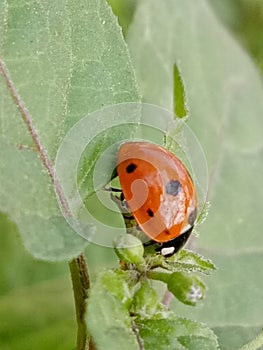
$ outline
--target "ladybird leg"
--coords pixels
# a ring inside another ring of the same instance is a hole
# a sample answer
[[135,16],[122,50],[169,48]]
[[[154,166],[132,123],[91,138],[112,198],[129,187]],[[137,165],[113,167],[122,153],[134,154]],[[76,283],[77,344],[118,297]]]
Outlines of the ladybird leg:
[[[127,231],[129,234],[129,231],[133,230],[134,226],[139,231],[141,231],[141,229],[137,224],[134,217],[131,212],[130,213],[129,207],[126,201],[122,190],[117,188],[110,187],[106,188],[105,186],[104,190],[110,192],[111,199],[115,202],[120,210],[126,225]],[[116,171],[116,176],[112,176],[111,180],[112,179],[117,176],[118,176]],[[120,193],[119,197],[113,193]]]
[[136,223],[134,217],[130,211],[129,210],[126,202],[117,197],[111,191],[111,195],[110,193],[111,198],[117,205],[120,211],[122,216],[125,223],[127,233],[133,233],[136,226]]
[[[119,206],[119,202],[122,202],[123,200],[122,198],[123,194],[121,189],[110,187],[104,187],[103,190],[109,192],[110,192],[110,196],[113,201]],[[119,195],[117,195],[118,192]],[[116,194],[114,194],[115,192]]]
[[122,202],[120,198],[114,194],[112,193],[115,191],[111,191],[110,188],[108,191],[110,192],[110,196],[113,201],[117,204],[120,209],[123,207],[122,204]]
[[120,193],[121,192],[122,194],[122,190],[120,189],[111,187],[107,188],[105,186],[104,190],[110,192],[119,192]]
[[123,192],[121,189],[112,188],[110,189],[105,189],[112,192],[116,192],[120,193],[120,196],[118,197],[114,196],[111,192],[111,198],[114,200],[112,196],[113,196],[118,199],[121,203],[122,208],[124,208],[128,210],[129,210],[129,207],[126,200],[125,199]]
[[[127,203],[125,199],[121,190],[116,189],[116,191],[112,191],[111,192],[109,188],[108,191],[110,191],[110,195],[111,199],[116,203],[122,214],[124,218],[124,219],[128,218],[130,219],[134,219],[134,218],[130,211]],[[113,192],[119,192],[120,194],[120,196],[116,196]]]

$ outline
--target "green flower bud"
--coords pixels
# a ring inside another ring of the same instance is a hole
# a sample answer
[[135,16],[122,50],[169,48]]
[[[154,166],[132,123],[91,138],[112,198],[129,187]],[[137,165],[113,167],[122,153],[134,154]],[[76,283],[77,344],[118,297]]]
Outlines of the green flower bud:
[[114,241],[114,248],[117,255],[121,261],[132,264],[138,264],[142,263],[143,259],[144,250],[142,242],[137,238],[132,235],[128,234],[124,234],[126,235],[121,235],[119,238]]

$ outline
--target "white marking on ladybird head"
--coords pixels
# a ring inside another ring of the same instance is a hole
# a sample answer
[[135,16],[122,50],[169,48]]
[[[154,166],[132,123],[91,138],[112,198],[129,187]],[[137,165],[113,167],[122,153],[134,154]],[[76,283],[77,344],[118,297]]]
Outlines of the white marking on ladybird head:
[[165,247],[167,248],[162,248],[161,250],[161,254],[164,256],[170,255],[174,254],[175,250],[175,248],[173,247]]

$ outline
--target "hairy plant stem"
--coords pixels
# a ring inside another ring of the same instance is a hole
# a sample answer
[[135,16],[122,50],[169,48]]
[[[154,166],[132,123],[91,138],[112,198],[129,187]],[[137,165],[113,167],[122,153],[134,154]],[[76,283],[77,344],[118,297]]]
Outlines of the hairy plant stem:
[[263,329],[260,334],[250,342],[246,344],[240,348],[238,349],[241,350],[256,350],[262,347],[263,345]]
[[78,257],[72,260],[69,264],[72,282],[74,295],[76,313],[77,327],[77,350],[95,350],[95,346],[88,334],[87,328],[85,320],[86,308],[86,302],[88,297],[88,293],[90,286],[90,282],[88,273],[87,266],[83,252]]
[[133,331],[136,337],[138,343],[139,349],[140,350],[144,350],[144,347],[142,339],[140,337],[139,332],[134,321],[132,319],[131,321],[132,327],[132,331]]

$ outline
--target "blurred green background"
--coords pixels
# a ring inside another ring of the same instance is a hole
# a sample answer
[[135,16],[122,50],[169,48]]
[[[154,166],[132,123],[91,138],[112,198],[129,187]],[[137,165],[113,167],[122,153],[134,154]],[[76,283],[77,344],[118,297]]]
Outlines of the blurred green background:
[[[74,304],[68,267],[67,263],[49,263],[36,261],[25,251],[15,225],[4,214],[0,214],[0,335],[0,350],[47,349],[73,349],[75,345],[76,325],[75,326]],[[262,74],[263,70],[263,0],[210,0],[211,5],[217,15],[227,28],[253,58]],[[102,266],[111,266],[117,262],[111,249],[90,245],[86,253],[92,278]],[[108,0],[117,16],[125,34],[131,21],[136,4],[134,0]]]

